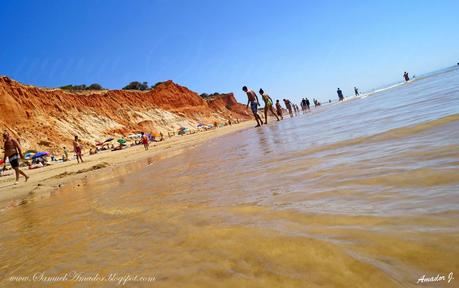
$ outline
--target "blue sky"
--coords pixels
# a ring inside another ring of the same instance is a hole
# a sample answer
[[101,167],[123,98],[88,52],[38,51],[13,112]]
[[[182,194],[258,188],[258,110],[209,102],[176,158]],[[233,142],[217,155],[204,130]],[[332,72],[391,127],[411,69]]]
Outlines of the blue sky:
[[365,90],[400,80],[405,70],[413,74],[420,74],[459,63],[459,1],[292,1],[247,0],[243,1],[181,0],[132,1],[118,0],[38,1],[0,0],[0,73],[25,83],[41,86],[55,87],[68,84],[99,83],[108,88],[120,88],[132,80],[147,81],[151,84],[170,79],[199,93],[234,92],[240,102],[246,100],[240,86],[246,85],[254,89],[264,88],[274,99],[287,98],[297,101],[303,97],[316,98],[323,101],[336,98],[336,88],[340,87],[347,96],[355,85]]

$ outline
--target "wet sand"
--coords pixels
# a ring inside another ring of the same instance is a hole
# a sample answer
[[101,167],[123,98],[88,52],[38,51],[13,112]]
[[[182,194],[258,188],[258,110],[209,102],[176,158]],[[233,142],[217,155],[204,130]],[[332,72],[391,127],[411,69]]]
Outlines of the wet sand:
[[211,130],[183,136],[177,136],[169,138],[162,142],[154,142],[150,143],[150,149],[146,152],[142,145],[135,146],[119,151],[103,151],[95,155],[87,155],[87,148],[84,157],[85,163],[79,164],[74,160],[62,163],[53,164],[44,168],[30,170],[26,168],[21,168],[31,177],[27,183],[24,182],[22,175],[18,184],[14,186],[14,171],[11,170],[4,172],[12,175],[0,177],[0,209],[21,205],[31,201],[50,196],[57,189],[69,185],[80,185],[77,183],[90,174],[99,174],[107,173],[107,167],[116,167],[129,166],[133,170],[135,166],[144,167],[146,161],[149,163],[177,155],[206,141],[254,126],[254,121],[246,121],[231,126],[227,126]]
[[[459,152],[459,69],[446,74],[437,75],[364,98],[320,107],[305,115],[270,124],[258,129],[246,129],[207,141],[187,141],[158,153],[137,151],[131,156],[142,160],[101,169],[55,191],[52,197],[3,211],[0,216],[0,287],[45,286],[43,281],[30,281],[30,277],[41,272],[52,277],[77,272],[87,276],[99,275],[105,279],[113,274],[156,278],[155,283],[129,282],[126,287],[449,287],[456,287],[459,273]],[[56,282],[58,287],[112,287],[114,283],[103,280],[91,283],[71,280]],[[453,282],[417,283],[423,277],[454,276]]]

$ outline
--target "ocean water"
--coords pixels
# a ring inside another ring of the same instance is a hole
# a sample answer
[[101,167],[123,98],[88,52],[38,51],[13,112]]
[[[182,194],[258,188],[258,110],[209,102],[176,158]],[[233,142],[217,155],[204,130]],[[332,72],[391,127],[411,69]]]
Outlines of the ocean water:
[[[109,278],[109,274],[154,277],[155,283],[128,281],[127,286],[178,287],[419,287],[418,278],[444,275],[446,280],[423,286],[457,287],[459,280],[459,69],[452,67],[417,79],[409,83],[375,91],[334,104],[324,106],[304,115],[222,137],[186,151],[178,156],[138,167],[113,170],[101,176],[88,178],[78,189],[69,189],[50,198],[5,211],[0,216],[0,286],[31,285],[28,281],[11,280],[11,276],[58,276],[66,273]],[[113,286],[114,281],[100,280],[88,283],[71,280],[58,282],[59,287]],[[33,285],[43,285],[38,279]]]

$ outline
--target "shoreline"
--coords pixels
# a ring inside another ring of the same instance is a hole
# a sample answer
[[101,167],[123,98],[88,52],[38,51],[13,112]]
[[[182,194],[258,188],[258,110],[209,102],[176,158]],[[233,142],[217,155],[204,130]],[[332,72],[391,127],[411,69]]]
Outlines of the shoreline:
[[30,202],[49,197],[63,188],[74,185],[78,185],[77,182],[89,176],[94,176],[100,173],[106,172],[108,168],[114,169],[129,166],[134,169],[124,173],[130,173],[136,169],[140,169],[139,164],[149,163],[159,161],[181,154],[186,150],[195,147],[215,138],[227,135],[253,127],[254,125],[253,121],[248,120],[240,123],[194,134],[182,136],[176,136],[161,142],[151,142],[149,150],[145,151],[143,145],[137,145],[121,151],[113,151],[101,152],[97,154],[83,156],[84,163],[77,164],[76,159],[67,162],[55,164],[43,168],[31,170],[24,170],[30,177],[27,183],[21,175],[18,185],[14,185],[14,171],[12,175],[4,176],[0,178],[0,211],[26,204]]

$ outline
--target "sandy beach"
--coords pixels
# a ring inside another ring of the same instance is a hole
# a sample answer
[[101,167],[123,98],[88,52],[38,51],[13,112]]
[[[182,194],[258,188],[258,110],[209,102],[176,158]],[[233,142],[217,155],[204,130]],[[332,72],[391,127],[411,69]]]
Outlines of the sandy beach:
[[73,160],[67,162],[54,164],[43,168],[30,170],[23,168],[30,177],[29,182],[24,182],[24,178],[21,178],[19,184],[14,185],[14,173],[12,170],[6,171],[9,175],[0,177],[0,209],[21,205],[41,198],[48,197],[53,194],[56,190],[71,185],[78,185],[78,181],[88,176],[97,173],[104,173],[108,167],[112,168],[129,166],[130,169],[125,169],[126,173],[134,169],[144,167],[146,162],[150,163],[171,157],[182,153],[188,149],[221,136],[252,127],[255,124],[251,121],[246,121],[235,125],[223,127],[211,130],[183,136],[177,136],[169,138],[162,142],[151,142],[149,151],[145,151],[142,145],[135,146],[119,151],[103,151],[94,155],[88,155],[89,149],[86,149],[84,157],[85,162],[80,164]]

